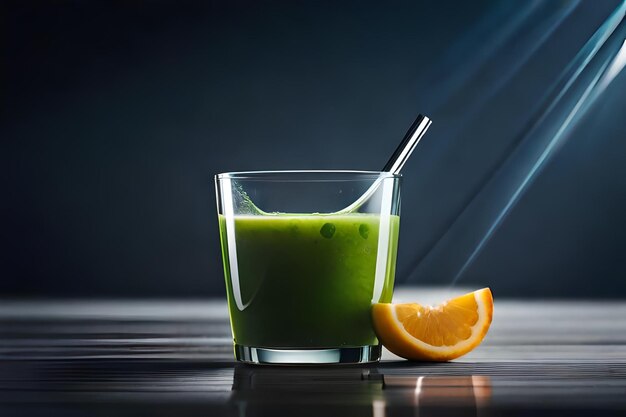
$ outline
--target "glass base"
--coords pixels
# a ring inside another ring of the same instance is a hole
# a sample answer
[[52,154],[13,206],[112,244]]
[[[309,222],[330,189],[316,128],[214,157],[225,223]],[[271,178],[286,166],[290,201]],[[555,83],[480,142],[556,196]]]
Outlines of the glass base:
[[354,364],[378,362],[381,356],[381,345],[370,346],[317,349],[282,349],[260,348],[239,345],[235,343],[234,350],[236,359],[241,362],[256,364],[287,365],[312,365],[335,364]]

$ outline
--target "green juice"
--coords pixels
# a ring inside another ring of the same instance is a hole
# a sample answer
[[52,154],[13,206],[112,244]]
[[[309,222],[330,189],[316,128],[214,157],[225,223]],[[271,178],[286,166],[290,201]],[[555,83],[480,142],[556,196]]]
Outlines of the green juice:
[[[284,215],[234,216],[228,228],[226,218],[220,215],[219,221],[232,330],[235,344],[252,347],[283,348],[319,348],[361,346],[379,344],[371,326],[370,309],[372,302],[390,302],[392,297],[399,227],[399,216],[389,216],[381,223],[388,224],[388,233],[384,232],[379,255],[379,236],[380,216],[367,214],[349,214],[345,215]],[[235,251],[237,264],[233,267],[234,258],[228,251]],[[236,246],[229,245],[228,240],[234,238]],[[377,255],[382,263],[377,269]],[[234,232],[234,236],[227,236],[229,231]]]

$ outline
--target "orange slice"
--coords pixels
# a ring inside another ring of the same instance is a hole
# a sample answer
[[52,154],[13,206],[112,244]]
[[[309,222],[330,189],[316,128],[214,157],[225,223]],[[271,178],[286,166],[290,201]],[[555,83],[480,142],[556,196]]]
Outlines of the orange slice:
[[489,288],[484,288],[444,302],[437,306],[425,306],[413,303],[407,304],[396,304],[382,303],[374,304],[372,308],[373,325],[378,338],[387,349],[399,356],[410,360],[445,361],[457,358],[469,352],[479,345],[487,333],[493,317],[493,298]]

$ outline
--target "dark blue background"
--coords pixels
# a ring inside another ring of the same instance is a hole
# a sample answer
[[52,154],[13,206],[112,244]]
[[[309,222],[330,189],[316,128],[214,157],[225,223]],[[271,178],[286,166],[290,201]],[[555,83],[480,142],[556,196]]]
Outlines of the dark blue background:
[[[443,250],[432,251],[453,224],[456,234],[474,233],[472,218],[455,220],[511,151],[545,92],[619,2],[566,1],[380,2],[293,1],[141,2],[20,1],[2,3],[0,150],[1,222],[0,293],[7,295],[52,296],[200,296],[224,293],[212,176],[222,171],[266,169],[381,169],[417,112],[431,115],[435,124],[404,170],[401,238],[397,282],[449,285],[457,268],[446,261],[467,248],[455,247],[456,237],[449,238]],[[565,297],[617,297],[626,295],[626,78],[619,75],[524,193],[476,259],[458,279],[458,286],[490,285],[497,295]]]

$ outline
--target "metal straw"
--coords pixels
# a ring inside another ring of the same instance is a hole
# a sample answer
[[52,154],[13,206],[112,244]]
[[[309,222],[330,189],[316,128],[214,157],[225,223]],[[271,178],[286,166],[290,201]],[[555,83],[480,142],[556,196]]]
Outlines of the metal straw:
[[[408,130],[397,148],[381,172],[388,172],[394,174],[398,174],[425,133],[430,126],[432,122],[429,118],[423,115],[419,114]],[[349,206],[336,213],[337,214],[343,214],[355,211],[361,206],[375,193],[384,177],[379,177],[369,188],[365,193]]]
[[431,124],[433,122],[427,117],[419,114],[406,133],[403,139],[387,163],[382,170],[384,172],[389,172],[394,174],[398,174],[405,163]]

